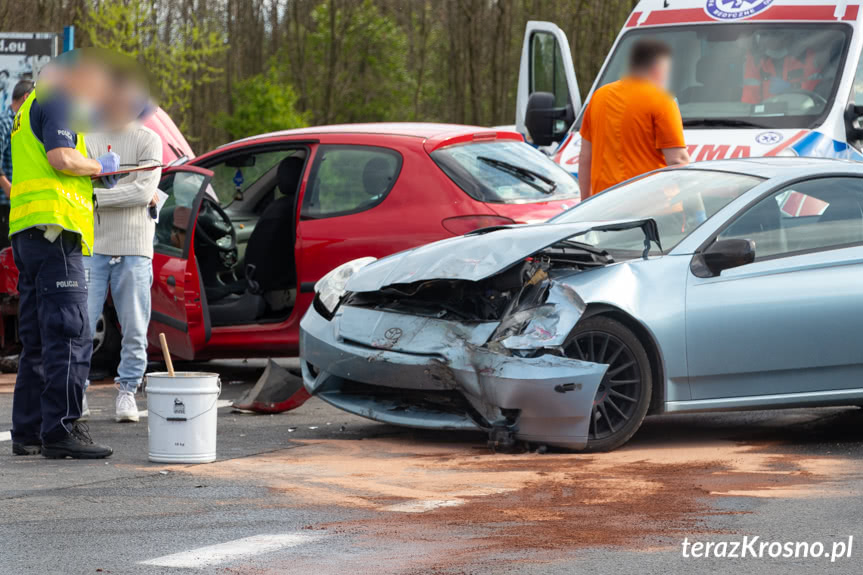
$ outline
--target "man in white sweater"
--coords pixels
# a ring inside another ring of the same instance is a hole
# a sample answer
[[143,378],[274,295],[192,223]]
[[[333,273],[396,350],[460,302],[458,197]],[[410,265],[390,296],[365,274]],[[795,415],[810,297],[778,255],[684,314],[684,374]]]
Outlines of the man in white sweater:
[[[139,416],[134,395],[142,381],[147,365],[147,331],[151,310],[150,290],[153,279],[152,261],[155,226],[149,207],[155,204],[161,168],[150,171],[134,172],[120,179],[114,189],[94,189],[95,242],[92,257],[85,258],[89,284],[88,309],[91,331],[95,331],[109,288],[122,332],[121,359],[115,380],[118,391],[115,420],[138,422]],[[110,150],[121,157],[121,169],[162,163],[162,142],[156,133],[138,123],[134,123],[114,132],[88,135],[86,140],[88,155],[96,157]],[[84,414],[87,409],[85,396]]]

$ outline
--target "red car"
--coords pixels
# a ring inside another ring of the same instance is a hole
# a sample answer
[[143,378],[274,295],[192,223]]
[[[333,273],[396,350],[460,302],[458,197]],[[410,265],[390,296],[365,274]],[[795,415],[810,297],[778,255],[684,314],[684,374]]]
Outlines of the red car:
[[[574,178],[526,142],[519,133],[476,127],[433,124],[371,124],[308,128],[258,136],[230,143],[182,164],[165,169],[161,188],[170,196],[160,210],[155,239],[153,307],[149,338],[155,352],[160,331],[166,333],[172,353],[186,360],[225,357],[286,356],[298,353],[298,323],[312,301],[315,282],[336,266],[363,256],[380,257],[481,227],[544,220],[577,203],[578,187]],[[102,358],[113,362],[120,341],[109,309],[103,332],[94,333]],[[12,292],[15,280],[11,252],[0,253],[1,276],[0,289]],[[13,319],[7,296],[5,323]]]

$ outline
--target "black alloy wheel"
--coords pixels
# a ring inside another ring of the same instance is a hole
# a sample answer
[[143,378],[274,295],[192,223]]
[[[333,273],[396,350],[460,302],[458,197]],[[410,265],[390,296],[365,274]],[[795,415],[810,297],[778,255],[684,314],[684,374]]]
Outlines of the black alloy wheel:
[[580,322],[569,337],[564,346],[565,355],[570,358],[610,365],[596,393],[592,409],[587,450],[594,451],[610,451],[626,443],[641,425],[650,404],[652,381],[649,357],[640,341],[629,329],[619,322],[604,316],[595,316]]

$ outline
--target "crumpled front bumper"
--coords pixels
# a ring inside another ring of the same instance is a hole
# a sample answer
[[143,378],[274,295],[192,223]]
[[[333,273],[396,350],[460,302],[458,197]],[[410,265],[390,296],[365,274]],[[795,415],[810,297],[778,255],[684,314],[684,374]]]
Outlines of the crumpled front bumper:
[[531,358],[490,350],[485,346],[499,322],[465,323],[347,306],[343,306],[330,322],[311,307],[301,322],[300,345],[304,383],[310,393],[345,411],[386,423],[429,429],[485,429],[505,425],[521,440],[576,449],[586,446],[594,397],[608,366],[547,354]]

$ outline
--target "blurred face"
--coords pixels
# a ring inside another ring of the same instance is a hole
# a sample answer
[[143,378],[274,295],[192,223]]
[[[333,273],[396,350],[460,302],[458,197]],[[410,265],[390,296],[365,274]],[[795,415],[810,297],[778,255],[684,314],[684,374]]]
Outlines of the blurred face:
[[63,80],[66,93],[77,100],[87,102],[90,106],[101,107],[106,103],[109,93],[110,82],[108,73],[104,66],[99,63],[89,60],[84,60],[64,70]]
[[115,130],[122,128],[139,116],[147,100],[146,93],[139,84],[131,79],[125,78],[116,80],[113,85],[111,98],[107,102],[105,110],[105,119],[106,129]]
[[658,87],[664,90],[668,89],[670,83],[671,69],[672,62],[670,57],[662,57],[658,59],[648,71],[647,74],[649,80]]
[[784,32],[770,31],[761,35],[760,40],[765,54],[770,57],[775,58],[781,58],[787,55],[788,48]]
[[110,81],[108,73],[104,66],[97,62],[87,59],[83,59],[69,64],[55,67],[49,74],[40,74],[39,84],[41,92],[37,92],[37,98],[42,99],[43,95],[50,97],[55,93],[63,93],[69,102],[69,120],[71,128],[77,132],[92,132],[103,120],[109,96]]

